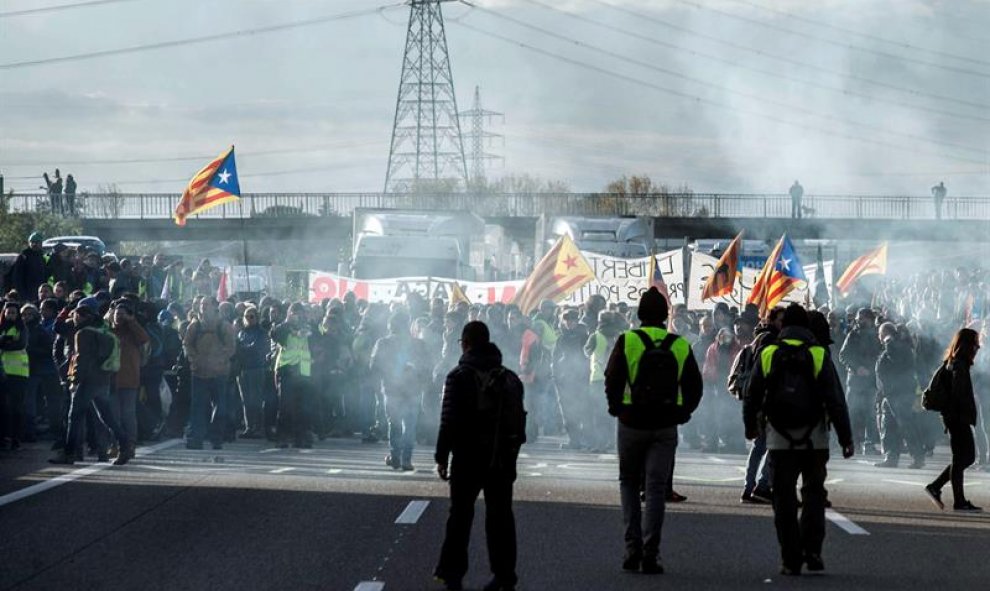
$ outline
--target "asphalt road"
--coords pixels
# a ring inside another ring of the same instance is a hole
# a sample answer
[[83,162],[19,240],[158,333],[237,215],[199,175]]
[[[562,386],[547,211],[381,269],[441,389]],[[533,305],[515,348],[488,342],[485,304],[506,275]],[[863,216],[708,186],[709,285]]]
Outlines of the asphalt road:
[[[314,450],[277,450],[262,442],[241,441],[221,451],[187,451],[179,441],[163,442],[125,467],[83,464],[65,468],[46,465],[46,445],[34,444],[19,452],[0,454],[0,589],[142,589],[317,589],[351,591],[440,589],[430,576],[440,547],[447,506],[446,487],[432,472],[429,449],[416,452],[416,473],[394,472],[383,464],[385,446],[341,439],[322,442]],[[680,451],[674,484],[689,502],[668,508],[662,552],[667,574],[657,577],[621,573],[622,535],[615,456],[561,451],[556,440],[525,446],[516,487],[520,589],[570,590],[709,589],[986,589],[990,581],[990,515],[965,515],[936,511],[921,489],[948,458],[942,449],[924,470],[873,468],[872,457],[830,461],[829,494],[835,506],[829,522],[825,553],[827,575],[784,579],[777,574],[778,556],[770,507],[739,504],[743,458]],[[483,508],[478,504],[467,588],[480,588],[489,577],[483,533]],[[975,504],[990,506],[990,474],[967,472],[968,494]]]

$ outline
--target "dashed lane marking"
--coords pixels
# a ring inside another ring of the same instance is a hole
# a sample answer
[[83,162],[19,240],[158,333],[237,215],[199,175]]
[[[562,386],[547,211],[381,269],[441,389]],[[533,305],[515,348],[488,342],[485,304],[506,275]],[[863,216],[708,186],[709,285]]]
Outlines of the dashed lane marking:
[[727,463],[727,460],[720,458],[712,456],[708,456],[707,459],[713,462],[723,464]]
[[259,451],[259,453],[265,454],[279,452],[277,451],[281,451],[280,448],[267,448],[269,449],[264,449]]
[[883,479],[882,482],[912,486],[923,486],[926,484],[922,482],[907,481],[903,480],[887,479]]
[[295,470],[295,468],[291,467],[281,467],[283,468],[279,468],[271,470],[270,473],[275,474],[280,474]]
[[395,524],[411,525],[417,523],[420,518],[425,511],[429,504],[429,501],[423,500],[412,500],[395,521]]
[[382,591],[385,587],[385,583],[376,581],[366,581],[360,583],[355,587],[354,591]]
[[331,469],[327,470],[328,475],[329,474],[338,474],[342,473],[342,470],[340,469]]
[[835,479],[826,480],[824,484],[828,485],[832,485],[840,483],[844,481],[844,479],[842,478],[833,478]]
[[[101,471],[111,467],[110,463],[97,463],[90,466],[73,471],[0,497],[0,506],[4,506],[84,477]],[[140,458],[182,443],[182,439],[174,439],[151,446],[136,449],[136,458]]]
[[869,532],[839,513],[831,509],[826,509],[826,515],[827,519],[851,535],[869,535]]

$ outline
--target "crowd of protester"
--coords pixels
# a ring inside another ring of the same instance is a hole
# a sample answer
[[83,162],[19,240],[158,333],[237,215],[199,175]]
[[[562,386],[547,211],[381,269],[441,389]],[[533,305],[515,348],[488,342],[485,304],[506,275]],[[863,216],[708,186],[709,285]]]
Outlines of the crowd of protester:
[[[389,441],[388,465],[397,470],[412,470],[412,449],[436,438],[444,376],[458,363],[460,331],[469,320],[485,321],[509,368],[517,372],[526,387],[529,441],[545,436],[563,436],[566,448],[602,452],[615,448],[614,422],[604,411],[604,371],[609,352],[622,332],[636,326],[635,309],[594,296],[580,307],[558,306],[546,300],[529,316],[513,305],[457,303],[410,294],[403,303],[369,303],[350,295],[316,304],[267,298],[216,300],[221,273],[206,260],[193,269],[159,255],[117,261],[61,245],[46,255],[41,248],[42,236],[35,234],[11,270],[0,329],[3,368],[0,426],[5,449],[16,449],[21,441],[52,439],[57,461],[70,462],[91,454],[102,460],[129,461],[138,442],[184,436],[188,448],[220,447],[237,438],[266,438],[281,446],[309,447],[326,437],[361,437],[365,442]],[[911,455],[913,468],[922,466],[943,432],[936,418],[921,411],[917,395],[939,364],[952,333],[965,322],[985,327],[980,276],[959,269],[881,285],[862,305],[819,310],[816,339],[830,349],[845,387],[856,442],[862,453],[878,455],[880,465],[895,466],[903,452]],[[672,306],[668,329],[687,338],[703,372],[705,393],[694,419],[681,430],[688,446],[714,453],[750,453],[740,419],[739,358],[776,332],[772,317],[762,322],[752,306],[741,311],[721,303],[711,311],[689,311],[682,305]],[[981,411],[990,405],[990,363],[979,357],[973,375]],[[986,466],[990,451],[985,414],[980,412],[977,462]],[[744,499],[761,498],[757,464],[748,475]]]

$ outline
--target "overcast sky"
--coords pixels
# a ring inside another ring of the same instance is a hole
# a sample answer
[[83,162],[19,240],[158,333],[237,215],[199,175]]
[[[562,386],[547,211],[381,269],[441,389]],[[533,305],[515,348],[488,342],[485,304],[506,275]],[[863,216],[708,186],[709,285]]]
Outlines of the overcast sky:
[[[489,149],[505,156],[505,166],[492,169],[488,175],[525,174],[566,182],[574,191],[594,191],[623,174],[645,174],[670,185],[688,184],[698,192],[783,192],[797,178],[809,193],[924,194],[941,179],[953,194],[990,194],[990,0],[538,0],[556,11],[525,0],[478,0],[479,10],[457,3],[444,4],[453,72],[460,109],[469,109],[475,85],[480,85],[484,107],[505,113],[506,122],[490,129],[506,138]],[[63,63],[6,67],[11,64],[223,33],[374,8],[388,0],[106,0],[103,4],[22,15],[0,14],[0,167],[10,188],[36,189],[43,169],[75,174],[81,191],[114,182],[125,192],[180,192],[191,175],[227,145],[236,143],[242,191],[380,191],[383,186],[409,8],[403,6],[344,20],[231,39]],[[88,0],[0,0],[1,14]],[[593,47],[581,46],[487,13],[491,10]],[[466,27],[486,30],[559,56],[554,58]],[[636,16],[609,7],[606,2],[635,12]],[[139,163],[93,162],[141,159]],[[607,25],[596,26],[566,13]]]

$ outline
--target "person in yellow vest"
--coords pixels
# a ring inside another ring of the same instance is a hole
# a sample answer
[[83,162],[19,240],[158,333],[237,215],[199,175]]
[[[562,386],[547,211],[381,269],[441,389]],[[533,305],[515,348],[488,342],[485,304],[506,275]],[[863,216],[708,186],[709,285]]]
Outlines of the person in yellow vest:
[[27,332],[16,303],[10,301],[4,306],[3,314],[0,318],[0,357],[3,369],[0,380],[0,417],[2,417],[0,438],[0,449],[17,450],[20,446],[20,441],[25,426],[24,410],[25,396],[29,374],[29,357],[26,349],[27,341]]
[[[746,438],[752,440],[764,434],[773,466],[772,495],[775,525],[782,556],[781,574],[787,576],[800,575],[803,566],[814,572],[825,570],[821,555],[825,532],[826,491],[824,486],[829,456],[829,424],[834,428],[845,458],[853,456],[854,446],[848,408],[827,350],[816,342],[807,312],[799,304],[791,304],[784,310],[781,330],[776,340],[759,351],[756,365],[744,393],[743,414]],[[801,479],[802,512],[799,523],[796,486],[799,475]]]
[[[626,571],[642,570],[643,574],[658,574],[664,572],[659,553],[666,498],[678,441],[678,425],[687,422],[701,400],[703,389],[702,376],[687,340],[664,329],[668,314],[667,301],[654,286],[641,296],[637,313],[642,327],[620,334],[605,368],[605,389],[609,414],[618,418],[617,439],[621,500],[625,530],[626,553],[621,566]],[[645,513],[642,507],[640,492],[645,477]]]
[[286,320],[271,330],[271,338],[277,345],[276,370],[276,379],[279,399],[277,425],[279,447],[288,447],[290,443],[297,448],[312,448],[312,436],[310,426],[311,416],[315,406],[312,402],[311,376],[312,372],[312,355],[310,345],[312,330],[306,318],[306,312],[302,303],[296,302],[289,307]]
[[[618,337],[622,332],[621,321],[614,312],[602,309],[592,324],[597,328],[589,337],[584,346],[585,356],[589,359],[590,367],[588,398],[600,402],[600,395],[604,391],[605,369],[608,356]],[[600,408],[594,410],[591,415],[591,424],[589,437],[592,452],[603,453],[614,446],[614,424],[606,414],[600,412]]]

